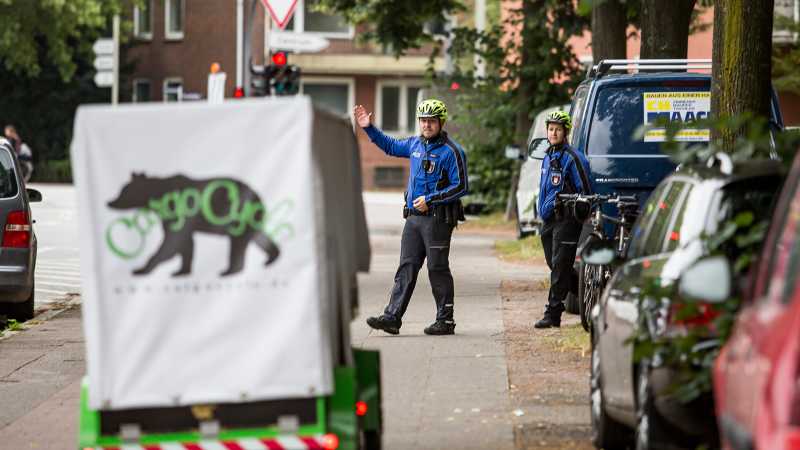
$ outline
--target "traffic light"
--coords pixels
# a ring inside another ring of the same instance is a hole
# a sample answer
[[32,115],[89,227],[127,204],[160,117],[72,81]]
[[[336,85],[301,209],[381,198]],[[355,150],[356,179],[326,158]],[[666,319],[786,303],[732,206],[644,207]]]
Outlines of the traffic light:
[[250,69],[251,73],[250,82],[250,97],[260,97],[270,95],[270,67],[272,66],[254,65],[251,60]]
[[300,79],[301,71],[299,67],[294,65],[285,65],[283,66],[276,66],[272,76],[271,84],[272,84],[274,95],[294,95],[298,93],[300,85]]
[[294,95],[299,92],[301,71],[298,66],[287,64],[288,60],[286,52],[277,52],[272,54],[270,59],[272,63],[267,66],[250,64],[251,77],[250,86],[250,96],[255,97],[274,95],[282,96],[285,95]]

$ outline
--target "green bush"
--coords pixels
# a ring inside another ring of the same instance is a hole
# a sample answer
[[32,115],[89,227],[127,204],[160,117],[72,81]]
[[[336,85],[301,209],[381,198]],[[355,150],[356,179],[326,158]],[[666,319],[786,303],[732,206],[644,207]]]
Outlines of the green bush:
[[32,176],[32,182],[70,183],[72,182],[71,164],[69,159],[42,161],[35,164],[34,170]]

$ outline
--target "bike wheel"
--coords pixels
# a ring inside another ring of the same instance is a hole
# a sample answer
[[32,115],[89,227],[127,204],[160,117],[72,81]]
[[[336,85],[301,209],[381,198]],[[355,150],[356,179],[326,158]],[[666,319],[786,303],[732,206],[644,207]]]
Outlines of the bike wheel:
[[579,312],[582,326],[587,333],[591,330],[591,323],[590,316],[593,303],[592,297],[596,266],[588,264],[582,264],[582,270],[579,277],[579,289],[580,293],[579,306]]

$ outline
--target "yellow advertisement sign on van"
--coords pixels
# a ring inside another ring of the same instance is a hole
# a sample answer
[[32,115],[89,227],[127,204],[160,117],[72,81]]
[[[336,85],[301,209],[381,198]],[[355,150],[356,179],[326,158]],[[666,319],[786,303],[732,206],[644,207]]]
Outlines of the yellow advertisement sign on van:
[[[666,120],[670,122],[680,122],[688,125],[698,120],[708,118],[710,110],[710,92],[643,92],[644,118],[644,124],[650,124],[659,120]],[[679,132],[676,136],[676,141],[697,142],[708,142],[710,135],[710,129],[687,128]],[[647,131],[644,137],[644,142],[664,142],[666,138],[666,130],[662,128],[654,128]]]

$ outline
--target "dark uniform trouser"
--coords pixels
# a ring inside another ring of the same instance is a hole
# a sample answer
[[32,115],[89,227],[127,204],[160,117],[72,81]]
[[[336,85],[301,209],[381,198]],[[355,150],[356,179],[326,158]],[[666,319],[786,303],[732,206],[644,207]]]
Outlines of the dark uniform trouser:
[[401,321],[410,301],[417,279],[418,273],[427,256],[427,266],[433,295],[435,299],[437,310],[436,320],[453,322],[454,282],[449,266],[449,250],[453,226],[439,222],[432,216],[409,215],[407,219],[402,233],[400,263],[395,276],[395,282],[391,294],[389,303],[383,313],[389,318]]
[[565,221],[557,221],[552,219],[543,223],[541,236],[547,264],[551,271],[550,287],[548,299],[548,310],[560,315],[565,308],[563,303],[570,291],[577,295],[578,281],[578,276],[573,267],[582,226],[579,222],[569,220]]

